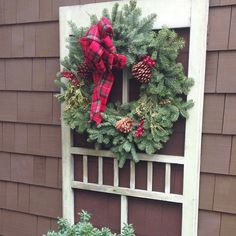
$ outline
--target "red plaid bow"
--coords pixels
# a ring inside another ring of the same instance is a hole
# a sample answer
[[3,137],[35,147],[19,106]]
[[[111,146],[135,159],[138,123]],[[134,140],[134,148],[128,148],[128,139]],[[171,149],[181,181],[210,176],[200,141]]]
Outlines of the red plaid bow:
[[112,73],[112,68],[123,68],[126,63],[126,57],[123,55],[117,54],[115,46],[113,45],[112,38],[113,31],[112,26],[110,22],[106,17],[102,17],[98,24],[93,26],[86,32],[85,36],[80,39],[80,43],[82,47],[84,55],[85,61],[90,66],[95,69],[93,73],[93,79],[94,85],[92,98],[91,105],[90,115],[90,119],[95,121],[97,125],[102,122],[101,112],[105,112],[108,97],[114,81],[114,77]]

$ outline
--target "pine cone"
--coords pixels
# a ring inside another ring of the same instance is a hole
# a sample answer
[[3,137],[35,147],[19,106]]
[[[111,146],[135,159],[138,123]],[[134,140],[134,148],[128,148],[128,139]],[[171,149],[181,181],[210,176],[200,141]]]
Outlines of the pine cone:
[[139,62],[133,66],[132,70],[132,74],[134,78],[138,80],[138,81],[142,83],[146,83],[149,82],[152,76],[152,74],[150,66],[145,63],[144,61],[141,61]]
[[88,79],[90,77],[92,72],[90,68],[87,63],[84,63],[80,65],[77,70],[79,76],[80,76],[84,79]]
[[119,131],[123,133],[129,133],[132,129],[133,124],[133,120],[128,117],[125,117],[120,120],[116,122],[115,128]]

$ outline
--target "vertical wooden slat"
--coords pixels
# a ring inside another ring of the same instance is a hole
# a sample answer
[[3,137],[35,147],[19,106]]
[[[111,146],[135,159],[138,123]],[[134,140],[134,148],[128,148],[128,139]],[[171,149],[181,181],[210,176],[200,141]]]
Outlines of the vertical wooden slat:
[[129,91],[128,87],[129,89],[128,76],[128,71],[126,67],[124,70],[123,68],[123,75],[122,90],[122,103],[124,103],[128,102],[128,89]]
[[121,230],[123,226],[128,223],[128,200],[127,196],[121,195]]
[[[71,186],[71,182],[73,181],[74,177],[74,159],[72,155],[70,153],[70,148],[72,144],[71,130],[70,129],[62,120],[62,144],[63,142],[62,151],[62,178],[63,198],[63,217],[65,217],[69,222],[74,223],[74,194],[73,190]],[[62,112],[64,108],[62,104]]]
[[132,161],[130,161],[130,187],[131,189],[135,189],[135,163]]
[[88,158],[85,154],[83,157],[83,182],[86,183],[88,182]]
[[[61,119],[62,144],[62,183],[63,197],[62,201],[63,201],[62,207],[63,213],[63,217],[67,219],[70,223],[74,223],[74,192],[71,186],[71,182],[73,181],[74,177],[74,160],[70,151],[72,144],[73,146],[72,139],[73,141],[70,127]],[[66,46],[66,41],[65,39],[69,33],[70,30],[67,23],[68,21],[66,13],[60,10],[60,58],[62,61],[67,54],[68,56],[68,50]],[[61,106],[61,117],[64,110],[64,103]],[[62,64],[60,68],[61,72],[63,69]]]
[[114,159],[114,186],[118,186],[119,184],[119,170],[118,163],[117,159]]
[[166,163],[168,164],[165,165],[165,193],[170,193],[171,179],[171,164]]
[[[122,195],[121,198],[121,230],[123,226],[123,225],[128,222],[128,201],[127,197]],[[123,71],[123,75],[122,92],[122,103],[124,103],[128,102],[128,72],[126,67]],[[115,178],[115,176],[113,177]],[[114,180],[115,183],[115,179]]]
[[103,159],[104,158],[100,157],[98,159],[98,184],[102,185],[103,183]]
[[191,22],[190,31],[189,54],[189,61],[188,76],[197,81],[189,92],[187,100],[194,99],[194,107],[189,110],[189,118],[186,122],[185,139],[185,150],[184,155],[186,159],[184,166],[184,177],[183,196],[184,198],[182,210],[182,236],[197,236],[198,234],[199,190],[200,169],[201,151],[202,129],[203,107],[204,94],[205,76],[206,55],[207,43],[207,31],[209,7],[209,0],[199,1],[191,0]]
[[148,191],[152,191],[153,177],[153,164],[152,162],[148,162],[147,165],[147,189]]

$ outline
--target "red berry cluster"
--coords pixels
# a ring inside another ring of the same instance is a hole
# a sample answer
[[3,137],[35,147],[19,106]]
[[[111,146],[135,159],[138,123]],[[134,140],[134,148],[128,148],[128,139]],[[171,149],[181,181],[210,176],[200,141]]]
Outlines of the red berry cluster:
[[135,131],[135,136],[138,138],[142,136],[144,132],[144,119],[142,119],[138,124],[138,126],[136,130]]
[[62,73],[62,76],[66,78],[70,81],[71,81],[71,82],[74,86],[78,86],[79,84],[79,82],[75,75],[71,72],[69,71],[65,71],[65,69]]
[[148,66],[153,67],[155,66],[155,61],[149,56],[147,56],[143,58],[143,60]]
[[72,72],[68,71],[64,71],[66,70],[62,71],[62,76],[68,79],[70,79],[74,77],[74,74]]

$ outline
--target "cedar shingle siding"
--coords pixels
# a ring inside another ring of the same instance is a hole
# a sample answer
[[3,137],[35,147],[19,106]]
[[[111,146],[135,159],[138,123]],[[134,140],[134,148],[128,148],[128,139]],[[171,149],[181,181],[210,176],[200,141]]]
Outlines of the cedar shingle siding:
[[[58,7],[62,2],[57,0],[53,1],[49,0],[44,1],[38,0],[0,0],[0,101],[0,235],[9,236],[40,236],[51,228],[56,228],[56,218],[61,215],[61,164],[60,107],[54,96],[58,89],[53,82],[56,73],[59,69],[59,40]],[[72,1],[64,1],[70,4]]]
[[236,143],[235,139],[236,131],[236,81],[235,77],[236,71],[236,0],[215,0],[210,2],[210,6],[208,32],[208,36],[205,93],[203,127],[201,171],[200,194],[199,234],[199,236],[212,236],[216,235],[223,236],[234,236],[236,231],[236,190]]
[[[56,227],[56,217],[61,215],[61,162],[60,111],[59,105],[53,95],[58,91],[52,80],[59,69],[59,38],[58,7],[64,5],[70,5],[90,3],[95,1],[82,0],[0,0],[0,160],[0,235],[7,236],[40,236],[49,229]],[[236,0],[211,0],[209,17],[205,95],[201,175],[199,229],[199,236],[235,236],[236,228],[236,136],[236,82]]]

